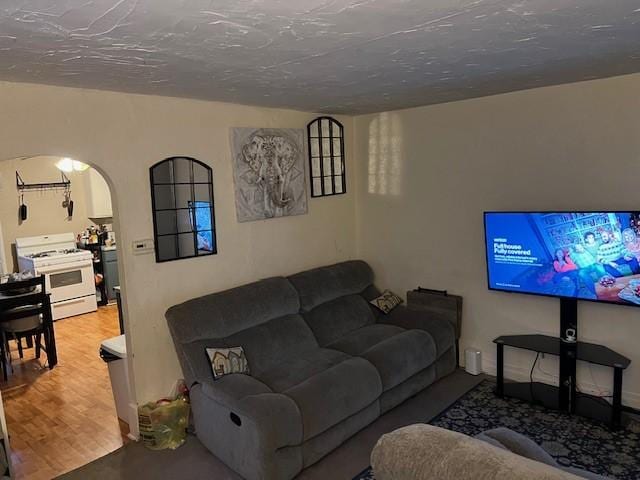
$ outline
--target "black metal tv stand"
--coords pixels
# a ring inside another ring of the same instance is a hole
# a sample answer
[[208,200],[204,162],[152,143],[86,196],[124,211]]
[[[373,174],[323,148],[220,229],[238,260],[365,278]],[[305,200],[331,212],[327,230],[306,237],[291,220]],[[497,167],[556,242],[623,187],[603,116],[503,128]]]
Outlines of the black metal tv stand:
[[[566,342],[561,338],[537,334],[535,335],[524,335],[502,336],[495,339],[497,350],[497,395],[519,398],[534,403],[539,403],[547,407],[592,418],[609,423],[612,428],[619,428],[622,423],[622,404],[621,400],[623,371],[630,365],[631,360],[604,346],[585,342]],[[504,350],[505,346],[558,356],[560,361],[559,387],[536,382],[528,383],[504,382]],[[583,361],[613,368],[614,377],[612,403],[610,404],[600,397],[576,392],[576,361]],[[567,328],[575,329],[577,338],[577,300],[561,299],[561,335],[564,339]]]

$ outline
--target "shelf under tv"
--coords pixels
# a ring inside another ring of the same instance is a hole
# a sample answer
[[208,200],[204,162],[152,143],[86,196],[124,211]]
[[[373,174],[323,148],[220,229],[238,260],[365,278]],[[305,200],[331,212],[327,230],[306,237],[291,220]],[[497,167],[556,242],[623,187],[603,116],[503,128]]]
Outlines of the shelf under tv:
[[[567,343],[556,336],[536,335],[524,335],[502,336],[495,339],[497,350],[497,395],[517,398],[569,413],[581,415],[608,423],[613,429],[622,426],[622,405],[621,401],[623,372],[631,363],[629,359],[602,345],[584,342]],[[558,356],[560,360],[560,378],[559,387],[540,383],[517,383],[504,381],[504,350],[505,346]],[[614,382],[612,401],[610,405],[602,398],[577,392],[576,383],[576,361],[583,361],[613,368]]]
[[[555,410],[561,410],[559,403],[560,389],[555,386],[537,382],[530,383],[526,382],[522,383],[518,382],[505,382],[503,385],[503,392],[501,396],[497,391],[499,396],[515,398],[537,405],[541,405],[547,408]],[[626,425],[629,421],[621,416],[621,412],[614,409],[615,408],[603,398],[582,393],[577,393],[575,399],[575,407],[574,411],[569,413],[589,418],[607,424],[613,429]]]

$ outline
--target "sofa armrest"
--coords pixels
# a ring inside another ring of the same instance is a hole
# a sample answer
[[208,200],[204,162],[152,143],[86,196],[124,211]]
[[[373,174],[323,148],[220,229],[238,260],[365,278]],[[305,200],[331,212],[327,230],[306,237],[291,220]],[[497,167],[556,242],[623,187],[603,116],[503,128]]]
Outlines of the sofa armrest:
[[431,312],[420,310],[415,310],[401,305],[396,307],[388,314],[378,316],[378,323],[394,325],[408,330],[415,329],[425,331],[430,334],[434,341],[436,346],[436,352],[438,358],[447,350],[456,343],[455,326],[445,318]]
[[[217,381],[198,384],[192,388],[192,394],[201,395],[206,403],[205,410],[217,410],[215,417],[227,418],[223,424],[217,423],[213,428],[224,431],[224,436],[230,440],[236,436],[255,446],[259,446],[267,451],[273,451],[282,447],[300,444],[303,438],[301,413],[292,399],[284,395],[272,392],[265,384],[247,375],[228,375]],[[196,422],[196,427],[207,421],[207,418],[198,418]]]
[[241,399],[250,395],[256,395],[266,393],[273,393],[270,387],[252,376],[243,374],[231,374],[223,376],[217,380],[206,380],[200,383],[208,396],[213,399],[222,403],[229,404],[234,404]]

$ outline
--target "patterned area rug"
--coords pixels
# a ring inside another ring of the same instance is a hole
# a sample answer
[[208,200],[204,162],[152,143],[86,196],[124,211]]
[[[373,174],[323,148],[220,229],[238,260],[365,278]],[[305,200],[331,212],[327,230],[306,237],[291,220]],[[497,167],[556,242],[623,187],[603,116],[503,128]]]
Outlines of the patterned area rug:
[[[627,428],[613,431],[603,424],[578,416],[571,416],[550,410],[515,399],[500,399],[494,395],[495,382],[486,380],[462,397],[441,414],[429,423],[436,426],[463,433],[472,436],[489,429],[502,426],[526,435],[540,445],[563,466],[572,466],[603,475],[618,480],[640,480],[640,423],[632,422]],[[357,476],[353,480],[375,480],[375,475],[370,467]]]

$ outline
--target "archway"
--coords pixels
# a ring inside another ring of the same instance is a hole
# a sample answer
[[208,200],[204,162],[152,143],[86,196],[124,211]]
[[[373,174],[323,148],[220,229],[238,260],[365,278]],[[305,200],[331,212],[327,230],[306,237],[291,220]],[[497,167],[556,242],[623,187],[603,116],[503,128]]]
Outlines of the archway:
[[[19,167],[28,163],[43,164],[64,157],[57,155],[32,155],[10,159],[0,160],[0,170],[3,174],[0,178],[3,187],[0,191],[17,198],[19,193],[18,180],[13,178],[13,170],[21,171],[21,181],[27,184],[50,183],[65,183],[61,172],[59,177],[53,178],[49,175],[39,176]],[[121,310],[124,330],[127,342],[127,357],[125,361],[128,365],[130,398],[129,403],[128,421],[130,429],[130,437],[137,438],[138,432],[136,409],[135,387],[132,364],[131,336],[127,304],[126,285],[126,272],[121,268],[119,282],[121,289]],[[115,232],[121,232],[118,211],[118,194],[108,174],[99,166],[76,158],[75,160],[85,163],[106,182],[112,206],[112,221]],[[3,228],[5,242],[1,247],[5,254],[5,263],[8,269],[17,269],[17,257],[14,245],[7,254],[6,242],[9,234],[8,242],[13,242],[17,235],[14,228]],[[71,198],[75,204],[75,212],[71,217],[81,215],[78,202],[84,201],[79,191],[76,175],[66,172],[66,178],[71,180]],[[45,196],[45,190],[34,189],[32,195],[36,195],[29,201],[33,203],[29,209],[30,215],[25,225],[36,216],[43,213],[38,211],[36,205],[43,203],[32,201],[39,196],[38,200],[44,199],[48,203],[54,200],[49,196]],[[5,223],[2,219],[16,220],[17,214],[17,201],[13,201],[4,209],[0,209],[0,223]],[[53,197],[57,203],[53,205],[52,211],[63,212],[62,199],[66,201],[65,189],[60,190]],[[51,371],[51,376],[60,377],[64,371],[64,365],[60,365]],[[68,222],[68,230],[77,235],[78,224],[73,222]],[[34,229],[21,229],[20,236],[36,235]],[[115,251],[121,265],[124,260],[123,249],[118,247]],[[96,450],[95,458],[89,459],[85,463],[108,453],[104,448],[100,451]],[[72,400],[65,399],[61,405],[72,404]],[[52,231],[43,230],[43,233],[59,233]],[[98,347],[93,354],[98,358]],[[82,464],[72,465],[69,469],[77,467]],[[63,417],[58,411],[59,420]],[[79,383],[76,388],[83,388]],[[8,430],[11,434],[11,424]]]

